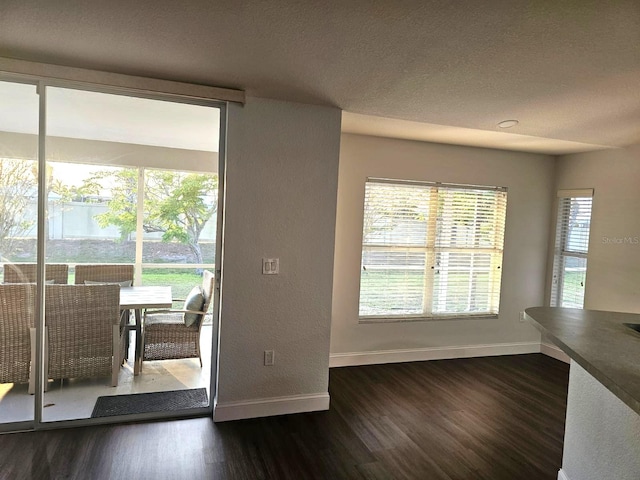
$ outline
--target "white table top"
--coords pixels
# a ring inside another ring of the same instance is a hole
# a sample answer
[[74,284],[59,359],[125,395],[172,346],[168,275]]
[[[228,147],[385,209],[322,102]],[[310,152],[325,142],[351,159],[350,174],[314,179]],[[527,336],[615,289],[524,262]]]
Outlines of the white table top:
[[120,307],[123,309],[162,308],[171,308],[172,304],[172,294],[170,286],[135,286],[131,287],[121,287],[120,292]]

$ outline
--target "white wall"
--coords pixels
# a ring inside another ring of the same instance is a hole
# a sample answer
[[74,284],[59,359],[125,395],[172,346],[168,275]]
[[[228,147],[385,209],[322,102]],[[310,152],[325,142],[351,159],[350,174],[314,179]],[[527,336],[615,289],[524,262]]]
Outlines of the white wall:
[[585,308],[640,313],[640,144],[623,149],[615,149],[559,157],[557,169],[557,188],[594,188],[594,192],[585,293]]
[[[429,358],[430,353],[423,349],[436,349],[435,356],[446,356],[448,347],[471,346],[471,349],[458,349],[452,356],[469,356],[505,352],[504,348],[484,350],[483,346],[524,344],[511,352],[525,351],[540,340],[540,334],[527,323],[519,322],[519,312],[530,306],[543,305],[546,279],[547,244],[554,191],[554,158],[549,156],[344,134],[341,141],[334,274],[331,343],[332,365],[376,362],[370,355],[361,362],[348,356],[372,352],[382,353],[379,361]],[[500,315],[496,320],[456,320],[374,324],[358,324],[358,310],[363,210],[365,181],[367,176],[457,183],[508,186],[507,214]],[[412,357],[410,352],[394,357],[390,351],[423,351]]]
[[[328,373],[336,203],[341,113],[338,109],[253,98],[248,98],[245,106],[229,105],[228,129],[223,277],[217,420],[273,413],[293,412],[281,398],[324,397],[328,408]],[[280,257],[280,275],[262,275],[261,262],[262,257]],[[263,350],[275,350],[275,366],[263,366]],[[274,404],[285,405],[281,410],[255,410],[256,404]]]
[[[556,178],[558,189],[581,188],[594,188],[594,192],[585,293],[585,308],[640,313],[640,187],[640,144],[626,148],[563,156],[558,158]],[[640,468],[640,417],[572,361],[569,387],[568,412],[562,473],[568,480],[586,480],[599,478],[635,479]]]
[[638,480],[640,473],[640,416],[625,404],[581,367],[572,360],[570,370],[567,412],[562,467],[562,473],[567,480]]

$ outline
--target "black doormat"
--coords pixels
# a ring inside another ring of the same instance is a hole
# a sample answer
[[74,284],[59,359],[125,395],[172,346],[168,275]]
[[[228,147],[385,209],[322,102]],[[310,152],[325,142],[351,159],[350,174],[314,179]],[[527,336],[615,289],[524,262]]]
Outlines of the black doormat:
[[205,388],[192,389],[147,393],[98,397],[91,416],[92,418],[134,414],[180,410],[195,408],[207,407],[209,403],[207,393]]

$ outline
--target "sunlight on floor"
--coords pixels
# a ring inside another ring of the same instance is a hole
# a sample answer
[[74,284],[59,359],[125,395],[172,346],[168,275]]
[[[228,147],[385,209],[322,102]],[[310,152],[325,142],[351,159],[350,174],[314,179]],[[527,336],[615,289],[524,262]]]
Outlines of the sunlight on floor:
[[2,402],[2,400],[7,394],[11,389],[13,386],[14,385],[10,383],[8,384],[0,384],[0,402]]

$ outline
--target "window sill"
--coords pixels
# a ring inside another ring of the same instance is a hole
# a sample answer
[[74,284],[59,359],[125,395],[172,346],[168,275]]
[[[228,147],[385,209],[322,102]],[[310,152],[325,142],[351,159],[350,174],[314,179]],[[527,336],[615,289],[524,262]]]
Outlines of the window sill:
[[461,320],[494,320],[499,318],[499,314],[484,314],[480,315],[462,315],[440,316],[427,317],[423,316],[401,316],[395,317],[391,316],[371,317],[359,317],[359,324],[397,323],[425,322],[438,321]]

